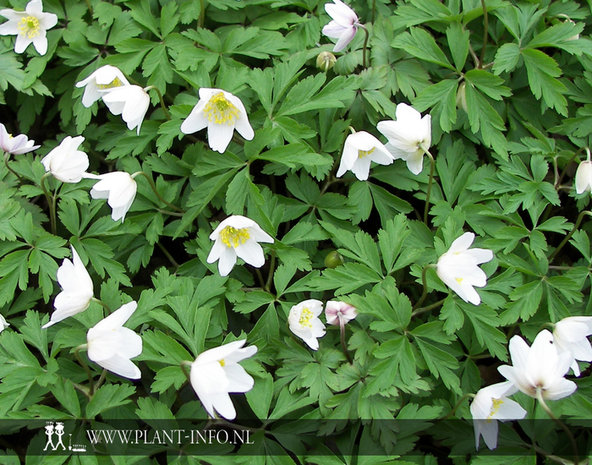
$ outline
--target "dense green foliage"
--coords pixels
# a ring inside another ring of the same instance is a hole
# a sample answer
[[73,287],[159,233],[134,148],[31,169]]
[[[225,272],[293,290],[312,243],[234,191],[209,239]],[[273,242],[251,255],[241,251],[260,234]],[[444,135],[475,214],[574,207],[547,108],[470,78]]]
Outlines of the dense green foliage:
[[[329,19],[320,0],[45,1],[44,10],[58,15],[58,25],[48,31],[49,49],[42,57],[30,46],[24,54],[14,53],[14,36],[0,36],[0,120],[14,134],[24,133],[42,147],[32,153],[10,156],[0,168],[0,312],[11,325],[0,334],[0,417],[27,419],[208,418],[179,364],[210,348],[243,338],[259,349],[255,356],[241,363],[256,381],[247,395],[232,395],[239,419],[267,419],[260,439],[270,457],[235,456],[236,463],[432,464],[452,450],[457,464],[500,464],[500,458],[475,451],[468,395],[502,379],[495,367],[509,361],[507,343],[517,333],[530,343],[543,326],[571,315],[592,315],[590,224],[582,213],[590,204],[590,193],[576,194],[572,179],[592,135],[592,41],[588,40],[592,5],[570,1],[513,2],[502,0],[480,0],[356,0],[349,3],[369,32],[366,67],[363,62],[364,31],[360,30],[327,73],[316,68],[317,55],[334,47],[320,32]],[[368,181],[335,174],[350,126],[384,139],[376,129],[378,121],[394,119],[400,101],[432,117],[432,152],[435,162],[427,223],[423,215],[430,170],[427,156],[421,174],[413,176],[401,159],[388,166],[372,165]],[[137,177],[138,193],[124,222],[113,221],[106,201],[89,198],[94,179],[71,184],[46,177],[47,198],[42,189],[43,157],[66,136],[85,136],[81,149],[89,155],[91,173],[144,171],[164,200],[185,212],[180,214],[158,198],[145,177]],[[143,353],[135,359],[143,374],[136,383],[110,373],[94,393],[83,366],[86,362],[97,385],[102,369],[74,350],[86,341],[86,330],[130,299],[138,301],[138,309],[126,325],[142,335]],[[223,155],[208,148],[206,130],[186,136],[179,130],[203,87],[223,89],[241,98],[256,136],[249,142],[236,135]],[[152,101],[139,135],[99,102],[85,109],[77,83],[105,64],[117,65],[133,84],[158,88],[148,91]],[[208,235],[229,215],[247,215],[276,240],[263,246],[267,262],[260,270],[239,261],[227,278],[205,261],[213,244]],[[467,230],[477,234],[476,246],[493,250],[495,259],[481,266],[489,277],[478,306],[463,301],[429,268]],[[346,341],[352,364],[341,349],[339,327],[330,326],[314,352],[288,330],[287,318],[290,307],[308,298],[346,301],[358,308],[358,317],[346,325]],[[59,289],[55,276],[62,259],[71,257],[69,244],[76,248],[93,280],[96,298],[87,310],[44,330]],[[562,428],[543,422],[520,431],[500,424],[500,433],[513,447],[506,463],[535,464],[536,456],[573,454]],[[566,419],[592,419],[592,383],[583,375],[573,396],[549,403],[556,415]],[[282,434],[274,419],[341,419],[320,432],[328,444],[299,444],[297,434]],[[447,417],[464,418],[456,435],[436,431],[425,437],[429,422],[409,432],[391,422],[365,426],[347,419],[441,419]],[[166,463],[161,458],[29,457],[26,463]],[[535,418],[547,418],[533,400],[520,393],[514,397]],[[166,464],[203,463],[200,457],[182,457],[172,450]],[[584,430],[573,429],[583,458],[591,442]],[[356,456],[360,446],[385,452],[378,456]],[[26,445],[13,444],[3,453],[26,455]],[[57,220],[52,234],[50,200],[56,201]],[[13,0],[3,7],[24,10],[26,2]],[[208,463],[228,463],[229,457],[209,457]]]

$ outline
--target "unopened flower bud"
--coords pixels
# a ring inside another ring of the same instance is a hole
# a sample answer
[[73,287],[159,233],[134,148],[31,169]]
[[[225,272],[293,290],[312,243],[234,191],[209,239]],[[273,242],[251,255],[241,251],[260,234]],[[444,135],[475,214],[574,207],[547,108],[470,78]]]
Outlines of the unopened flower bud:
[[582,194],[587,191],[592,192],[592,160],[585,160],[581,162],[576,171],[575,178],[575,182],[576,190],[577,194]]
[[457,108],[461,108],[466,112],[467,112],[466,91],[466,83],[463,81],[459,86],[457,91],[456,100],[456,104]]
[[324,263],[327,268],[335,268],[343,264],[344,262],[343,257],[336,251],[330,251],[326,256],[324,260]]
[[317,57],[316,63],[317,67],[324,72],[326,72],[334,66],[337,60],[334,54],[328,51],[322,51]]
[[355,318],[357,316],[357,312],[356,308],[351,305],[341,301],[329,301],[326,305],[325,310],[325,314],[327,323],[333,325],[337,325],[344,324]]

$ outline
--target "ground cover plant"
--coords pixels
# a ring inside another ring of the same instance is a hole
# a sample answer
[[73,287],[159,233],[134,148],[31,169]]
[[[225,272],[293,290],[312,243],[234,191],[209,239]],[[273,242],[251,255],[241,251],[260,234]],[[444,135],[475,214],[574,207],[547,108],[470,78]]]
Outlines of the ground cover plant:
[[5,1],[0,10],[0,231],[0,464],[228,464],[484,464],[587,463],[590,457],[592,329],[590,221],[592,105],[592,43],[589,38],[592,3],[571,1],[439,0],[332,0],[42,1]]

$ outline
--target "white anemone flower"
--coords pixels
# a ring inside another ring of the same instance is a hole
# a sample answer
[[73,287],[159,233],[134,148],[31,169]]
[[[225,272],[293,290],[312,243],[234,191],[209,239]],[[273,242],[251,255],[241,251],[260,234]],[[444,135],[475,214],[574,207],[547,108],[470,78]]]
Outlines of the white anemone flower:
[[76,87],[80,88],[84,86],[84,91],[82,99],[82,104],[86,107],[90,107],[96,101],[100,99],[107,93],[118,87],[131,85],[121,71],[117,67],[110,65],[104,65],[95,71],[85,79],[76,83]]
[[465,302],[469,302],[475,305],[479,305],[481,301],[480,297],[474,287],[481,287],[486,286],[487,276],[477,265],[488,262],[493,259],[493,253],[491,250],[478,248],[469,249],[475,238],[474,233],[468,232],[462,235],[453,242],[447,252],[440,256],[436,266],[437,275],[446,285],[462,298]]
[[581,162],[578,167],[576,171],[575,178],[575,182],[576,190],[577,194],[582,194],[587,191],[592,193],[592,161],[588,159]]
[[5,17],[9,20],[0,26],[0,35],[16,35],[14,52],[19,54],[24,52],[28,45],[32,43],[39,54],[43,55],[47,52],[48,44],[46,32],[57,24],[57,15],[50,13],[43,13],[42,0],[32,0],[26,6],[25,11],[17,11],[10,9],[4,9],[0,10],[0,15]]
[[326,333],[325,327],[319,318],[323,308],[323,303],[315,299],[309,299],[291,307],[288,318],[289,328],[294,334],[300,338],[313,350],[318,350],[319,346],[318,339]]
[[211,149],[223,153],[231,141],[234,129],[247,140],[253,140],[254,132],[249,122],[244,105],[239,98],[230,93],[220,89],[210,88],[199,88],[199,100],[188,116],[181,125],[180,130],[185,134],[191,134],[207,127],[208,131],[208,142]]
[[142,353],[142,338],[132,330],[123,326],[137,308],[137,303],[133,301],[122,306],[87,331],[87,350],[88,358],[102,367],[120,376],[131,379],[138,379],[142,376],[139,368],[130,360]]
[[116,221],[120,220],[124,221],[125,216],[132,204],[135,198],[137,190],[137,184],[131,175],[126,172],[113,172],[96,176],[96,179],[101,179],[91,189],[90,194],[93,199],[107,199],[107,203],[112,209],[112,219]]
[[388,165],[393,162],[393,158],[384,145],[374,136],[364,131],[360,131],[349,135],[346,139],[339,167],[336,176],[340,177],[347,171],[352,171],[357,178],[363,181],[368,179],[371,161],[383,165]]
[[488,448],[492,450],[497,447],[498,427],[497,420],[502,421],[523,419],[527,412],[516,402],[506,397],[515,393],[518,389],[510,382],[506,381],[485,387],[479,390],[476,395],[470,406],[470,410],[473,420],[476,450],[479,450],[479,444],[480,436],[482,436]]
[[122,119],[126,122],[129,130],[137,128],[137,135],[139,135],[142,122],[148,109],[150,102],[150,98],[145,89],[136,85],[125,85],[116,87],[103,95],[103,100],[113,115],[122,115]]
[[247,263],[257,268],[261,267],[265,261],[264,252],[258,242],[269,243],[275,242],[272,237],[261,229],[261,227],[254,221],[246,217],[239,215],[234,215],[224,219],[211,234],[210,239],[215,241],[213,246],[207,258],[207,263],[213,263],[218,261],[218,268],[221,276],[227,276],[235,265],[238,256]]
[[47,328],[69,317],[79,313],[87,309],[93,297],[93,283],[75,248],[72,245],[72,261],[65,258],[57,273],[57,280],[62,290],[56,297],[54,301],[54,306],[55,310],[51,316],[50,321],[41,327]]
[[323,27],[322,32],[327,37],[338,39],[333,49],[334,52],[338,52],[344,49],[353,39],[360,25],[359,20],[355,12],[348,6],[340,0],[333,0],[333,3],[327,3],[324,7],[327,13],[333,20]]
[[228,393],[246,393],[254,387],[254,380],[239,363],[239,362],[252,356],[258,351],[256,346],[243,347],[245,340],[239,340],[203,352],[191,363],[190,376],[190,382],[200,401],[210,417],[215,418],[216,413],[227,420],[233,420],[236,416],[236,411]]
[[0,332],[1,332],[5,329],[10,325],[7,321],[3,315],[0,315]]
[[86,153],[77,149],[84,140],[84,136],[79,136],[75,137],[67,136],[61,143],[47,154],[41,161],[45,168],[46,172],[50,172],[54,177],[63,182],[70,183],[77,183],[84,177],[88,177],[86,170],[89,165],[89,160]]
[[4,125],[0,123],[0,149],[4,152],[10,154],[15,154],[15,155],[27,153],[35,150],[41,146],[39,145],[34,145],[34,140],[29,140],[27,136],[23,134],[21,134],[14,136],[8,133]]
[[553,335],[547,330],[543,330],[536,337],[531,347],[518,335],[513,336],[509,343],[509,351],[513,365],[505,365],[498,367],[499,373],[512,383],[522,392],[536,399],[538,393],[543,399],[556,400],[570,395],[576,390],[577,386],[573,381],[564,378],[573,360],[569,352],[559,352],[557,346],[553,341]]
[[402,159],[406,161],[408,169],[415,175],[419,174],[423,168],[423,158],[424,154],[429,148],[431,144],[431,116],[428,114],[422,117],[420,113],[412,107],[404,103],[399,103],[396,108],[396,121],[382,121],[378,123],[377,128],[388,140],[386,147],[395,159]]
[[565,318],[554,324],[553,338],[559,352],[568,352],[572,358],[571,368],[576,376],[580,376],[580,371],[577,360],[589,362],[592,362],[592,347],[587,337],[592,335],[592,317],[579,316]]

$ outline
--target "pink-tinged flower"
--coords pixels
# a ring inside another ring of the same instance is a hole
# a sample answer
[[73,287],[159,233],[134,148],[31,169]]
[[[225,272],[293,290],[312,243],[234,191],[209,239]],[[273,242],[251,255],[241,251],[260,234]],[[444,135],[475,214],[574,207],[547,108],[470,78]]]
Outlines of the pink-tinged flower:
[[479,305],[481,301],[479,294],[475,291],[474,286],[479,287],[486,286],[487,276],[477,265],[488,262],[493,259],[493,253],[491,250],[478,248],[468,249],[474,240],[475,236],[472,232],[467,232],[462,235],[453,242],[448,251],[441,256],[438,261],[436,267],[437,275],[445,284],[462,298],[465,302],[469,302],[475,305]]
[[319,346],[318,339],[326,333],[325,327],[318,317],[323,309],[323,305],[321,301],[314,299],[309,299],[291,307],[288,318],[289,328],[294,334],[300,338],[313,350],[318,350]]
[[87,331],[87,354],[89,359],[104,368],[120,376],[131,379],[138,379],[142,376],[139,368],[130,360],[142,353],[142,338],[132,330],[123,326],[135,311],[137,307],[137,303],[133,301],[122,306]]
[[333,0],[334,3],[328,3],[324,6],[327,13],[333,20],[323,27],[322,32],[327,37],[338,39],[333,49],[334,52],[338,52],[344,49],[353,39],[360,25],[359,20],[355,12],[343,2],[339,0]]
[[563,378],[569,369],[573,359],[569,352],[559,352],[557,346],[553,341],[553,335],[547,330],[543,330],[536,337],[531,347],[518,335],[513,336],[509,343],[509,351],[513,365],[505,365],[498,367],[498,371],[509,381],[513,383],[520,391],[534,398],[540,393],[543,399],[557,400],[570,395],[576,390],[577,386],[574,382]]
[[50,321],[41,327],[45,329],[69,317],[82,312],[88,308],[93,297],[93,283],[75,248],[72,245],[72,261],[66,258],[58,269],[57,274],[57,279],[62,290],[56,297],[54,301],[54,306],[55,310],[51,316]]
[[96,179],[101,179],[91,189],[90,194],[93,199],[107,199],[107,203],[112,209],[112,219],[116,221],[120,220],[124,221],[125,216],[132,204],[135,198],[137,190],[137,183],[128,172],[112,172],[96,176]]
[[103,95],[103,100],[113,115],[122,115],[122,119],[127,123],[127,127],[131,130],[137,127],[137,135],[139,135],[142,122],[149,107],[150,99],[145,89],[136,85],[126,85],[115,87],[111,90]]
[[236,411],[228,393],[244,393],[252,389],[254,385],[254,380],[239,363],[241,361],[254,355],[258,351],[256,346],[243,347],[245,340],[239,340],[202,352],[191,365],[190,374],[190,382],[200,401],[208,413],[210,417],[215,418],[216,413],[228,420],[233,420],[236,416]]
[[79,136],[75,137],[67,136],[61,143],[47,154],[41,161],[46,171],[51,173],[57,179],[66,183],[77,183],[84,177],[89,177],[86,171],[89,165],[88,157],[86,153],[77,149],[84,140],[84,136]]
[[27,136],[23,134],[14,137],[8,133],[4,125],[0,123],[0,148],[3,152],[11,154],[22,154],[30,152],[40,147],[40,145],[34,145],[34,140],[28,140]]
[[340,325],[345,324],[350,321],[357,317],[357,309],[351,305],[341,301],[329,301],[326,305],[325,310],[325,314],[327,323],[333,325]]
[[554,324],[553,335],[554,341],[559,352],[566,352],[570,354],[573,360],[571,366],[573,371],[576,376],[580,376],[580,371],[577,360],[589,362],[592,362],[592,347],[587,337],[592,335],[592,317],[579,316],[565,318]]
[[393,161],[393,157],[382,143],[374,136],[364,131],[360,131],[349,135],[346,139],[339,167],[336,176],[340,177],[347,171],[352,171],[359,180],[367,180],[369,175],[370,166],[372,161],[382,165],[390,165]]
[[400,158],[406,161],[408,169],[415,175],[419,174],[422,170],[424,153],[428,150],[431,144],[431,117],[429,114],[422,117],[420,113],[412,107],[404,103],[399,103],[396,108],[396,121],[382,121],[378,123],[377,128],[388,140],[386,147],[396,160]]
[[244,106],[241,100],[232,94],[221,89],[209,88],[199,88],[199,100],[188,116],[181,125],[180,130],[185,134],[191,134],[207,127],[208,133],[208,142],[211,149],[223,153],[231,141],[235,129],[243,137],[247,140],[253,140],[254,132],[251,126]]
[[473,419],[476,449],[479,450],[479,441],[481,435],[488,447],[491,451],[497,447],[498,425],[497,420],[503,421],[523,419],[527,412],[516,402],[506,397],[515,393],[518,389],[510,382],[506,381],[485,387],[479,390],[470,406],[470,411]]
[[43,55],[47,52],[48,44],[46,32],[57,24],[57,15],[50,13],[43,13],[42,0],[32,0],[27,5],[25,11],[17,11],[10,9],[4,9],[0,10],[0,15],[5,17],[9,20],[0,26],[0,35],[16,35],[15,48],[15,53],[23,53],[31,42],[39,54]]
[[84,93],[82,99],[82,104],[86,107],[90,107],[96,101],[100,99],[107,93],[118,87],[130,85],[128,81],[121,71],[117,67],[110,65],[104,65],[95,71],[85,79],[76,83],[76,88],[84,87]]
[[274,243],[273,238],[268,234],[254,221],[246,217],[239,215],[234,215],[224,219],[211,234],[210,239],[215,241],[213,246],[207,258],[208,263],[218,262],[219,275],[224,276],[228,275],[234,266],[238,257],[254,267],[259,268],[264,264],[265,260],[263,249],[258,243]]

